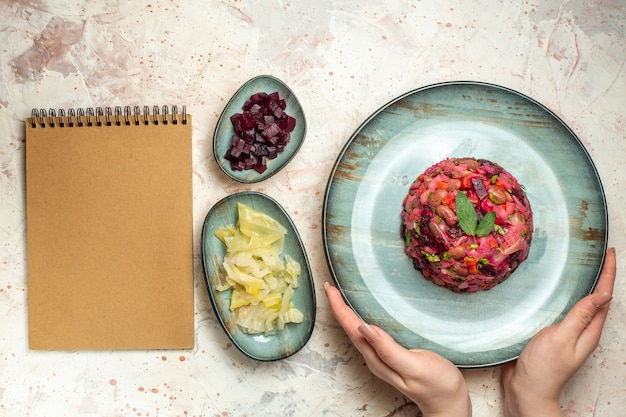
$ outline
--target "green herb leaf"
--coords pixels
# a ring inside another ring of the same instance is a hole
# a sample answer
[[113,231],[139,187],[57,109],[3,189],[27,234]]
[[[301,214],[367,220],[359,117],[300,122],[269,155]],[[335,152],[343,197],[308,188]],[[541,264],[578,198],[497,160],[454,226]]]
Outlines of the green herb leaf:
[[460,227],[467,234],[471,236],[475,235],[478,222],[476,212],[470,200],[465,192],[458,192],[455,199],[456,207],[456,212]]
[[491,211],[484,215],[483,219],[481,221],[478,225],[476,229],[476,234],[481,237],[488,235],[491,231],[495,225],[496,215],[494,211]]

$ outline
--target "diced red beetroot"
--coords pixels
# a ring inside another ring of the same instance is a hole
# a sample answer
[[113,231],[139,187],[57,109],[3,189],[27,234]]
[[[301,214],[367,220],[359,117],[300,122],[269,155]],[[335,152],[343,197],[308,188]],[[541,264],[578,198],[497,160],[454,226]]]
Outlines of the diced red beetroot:
[[243,131],[241,135],[241,138],[247,142],[253,142],[255,139],[255,129],[251,129],[249,130]]
[[471,179],[473,187],[476,192],[478,199],[481,200],[488,195],[485,187],[480,178],[476,177],[475,177]]
[[253,116],[248,112],[244,112],[242,115],[240,122],[241,124],[241,131],[245,131],[247,130],[254,129],[255,125],[255,122]]
[[231,116],[230,119],[231,122],[236,133],[237,132],[241,130],[241,122],[240,122],[242,115],[241,113],[236,113]]
[[289,132],[282,130],[277,134],[278,143],[286,144],[289,143],[290,139],[290,132]]
[[278,102],[274,100],[267,102],[267,107],[269,111],[273,113],[275,110],[280,108]]
[[233,147],[234,149],[243,150],[246,143],[242,138],[238,137],[237,136],[233,143]]
[[260,156],[257,163],[254,167],[255,171],[256,171],[260,174],[264,172],[267,168],[267,157],[265,156]]
[[245,168],[248,169],[252,168],[255,164],[255,158],[251,157],[249,157],[244,160],[244,162]]
[[287,105],[285,100],[280,98],[278,92],[267,93],[259,92],[252,95],[243,105],[243,113],[233,114],[230,118],[235,133],[232,138],[230,150],[223,157],[230,161],[231,169],[239,171],[253,169],[260,174],[267,170],[267,161],[275,158],[283,151],[290,140],[290,133],[295,129],[296,119],[285,112]]
[[252,153],[254,149],[254,145],[250,143],[246,142],[245,143],[243,147],[242,152],[247,153]]
[[290,116],[287,116],[281,120],[280,125],[279,125],[281,129],[288,132],[292,132],[295,128],[296,124],[296,119]]
[[243,161],[239,160],[231,160],[231,167],[233,170],[242,171],[245,169],[245,165]]
[[265,116],[261,110],[257,111],[259,112],[254,113],[250,113],[255,124],[263,123],[264,122],[264,118]]
[[262,133],[263,136],[267,138],[273,137],[277,135],[281,130],[278,124],[274,123],[265,128]]
[[250,101],[254,104],[265,104],[266,98],[268,95],[267,93],[263,92],[253,94],[250,98]]
[[235,147],[233,147],[232,149],[231,147],[230,153],[227,154],[227,158],[237,158],[241,155],[242,151],[239,149]]

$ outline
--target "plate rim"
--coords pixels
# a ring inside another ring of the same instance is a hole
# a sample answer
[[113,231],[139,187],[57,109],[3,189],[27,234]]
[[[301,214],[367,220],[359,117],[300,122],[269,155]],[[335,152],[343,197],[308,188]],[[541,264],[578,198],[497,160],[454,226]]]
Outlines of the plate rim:
[[[362,319],[361,315],[353,306],[343,289],[333,265],[328,236],[328,212],[329,199],[336,173],[347,152],[357,137],[368,124],[387,108],[408,97],[421,92],[436,88],[454,85],[464,85],[491,88],[509,93],[518,96],[543,110],[558,122],[568,133],[570,138],[574,139],[575,143],[582,152],[594,174],[594,178],[599,186],[598,194],[601,198],[603,213],[602,221],[606,227],[602,239],[602,250],[598,265],[598,271],[590,287],[588,294],[592,293],[595,288],[605,261],[606,253],[608,247],[609,225],[609,218],[606,194],[599,172],[588,151],[576,133],[565,123],[563,119],[542,103],[525,94],[511,88],[490,82],[467,80],[452,80],[425,85],[408,91],[388,101],[373,112],[357,127],[344,144],[334,162],[326,183],[322,205],[322,239],[324,255],[332,279],[335,285],[339,290],[346,304]],[[491,361],[487,363],[472,364],[472,363],[454,364],[460,369],[473,369],[497,366],[518,359],[519,353],[506,359]]]

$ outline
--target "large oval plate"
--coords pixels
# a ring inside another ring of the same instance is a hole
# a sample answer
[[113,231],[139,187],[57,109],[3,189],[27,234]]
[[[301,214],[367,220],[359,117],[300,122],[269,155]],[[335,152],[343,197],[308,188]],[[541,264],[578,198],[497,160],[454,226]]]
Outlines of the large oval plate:
[[[283,82],[278,78],[267,75],[262,75],[250,79],[236,91],[223,110],[219,118],[214,132],[213,145],[214,157],[220,168],[226,175],[235,180],[244,183],[256,183],[271,177],[287,165],[297,153],[304,141],[306,135],[307,125],[303,108],[293,91]],[[277,91],[281,99],[285,99],[286,105],[285,112],[296,119],[296,125],[291,134],[291,138],[284,151],[278,154],[277,158],[267,161],[267,168],[262,174],[252,169],[241,171],[231,169],[230,163],[224,156],[230,148],[234,131],[230,118],[233,114],[242,112],[244,103],[254,94],[260,92],[272,93]]]
[[[539,103],[517,92],[496,85],[474,82],[449,82],[414,90],[388,103],[367,119],[351,137],[339,155],[326,188],[323,211],[323,235],[326,255],[333,277],[348,303],[365,320],[386,330],[404,347],[429,349],[442,355],[460,367],[480,367],[499,364],[516,358],[529,339],[544,327],[559,321],[575,302],[592,291],[603,263],[608,228],[606,201],[598,174],[588,154],[574,133],[555,115]],[[415,178],[431,165],[447,157],[473,156],[497,162],[514,175],[524,185],[533,209],[535,230],[529,257],[509,279],[490,290],[472,294],[457,294],[426,281],[405,254],[400,232],[400,215],[403,199]]]
[[[226,197],[211,208],[204,222],[201,240],[201,249],[206,282],[211,301],[221,325],[236,347],[247,356],[260,361],[270,361],[282,359],[296,353],[307,343],[313,331],[316,309],[314,286],[306,253],[299,235],[291,219],[280,205],[270,197],[261,193],[248,191],[237,193]],[[238,201],[273,218],[288,230],[285,239],[283,255],[288,255],[301,264],[301,273],[298,286],[295,291],[292,302],[304,315],[304,322],[296,324],[287,324],[283,330],[271,335],[251,335],[240,330],[233,322],[232,314],[229,308],[231,291],[215,291],[215,284],[218,280],[219,269],[223,261],[225,250],[224,245],[214,234],[220,227],[237,225],[237,205]]]

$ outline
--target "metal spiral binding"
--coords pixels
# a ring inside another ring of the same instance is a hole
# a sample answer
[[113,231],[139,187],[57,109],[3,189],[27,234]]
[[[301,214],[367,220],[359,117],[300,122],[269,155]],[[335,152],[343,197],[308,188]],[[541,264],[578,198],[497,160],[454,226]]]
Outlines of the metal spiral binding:
[[84,125],[83,120],[84,117],[85,119],[85,110],[82,108],[78,108],[76,112],[77,120],[77,124],[80,128],[81,127]]
[[[144,125],[155,124],[178,124],[178,107],[172,104],[171,109],[165,104],[161,107],[154,105],[151,110],[146,104],[141,112],[141,106],[135,105],[132,110],[130,106],[102,107],[73,108],[65,109],[42,109],[33,108],[28,122],[32,128],[78,127],[89,126],[138,126],[142,121]],[[182,106],[182,124],[187,124],[186,106]]]

